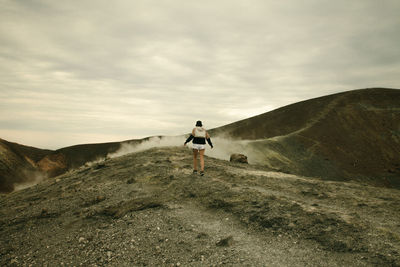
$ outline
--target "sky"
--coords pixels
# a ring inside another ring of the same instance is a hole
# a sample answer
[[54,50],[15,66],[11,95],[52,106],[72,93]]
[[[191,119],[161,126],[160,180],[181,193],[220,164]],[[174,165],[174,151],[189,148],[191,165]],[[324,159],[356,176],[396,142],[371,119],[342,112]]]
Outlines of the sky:
[[201,1],[187,0],[87,0],[65,1],[41,0],[0,0],[0,138],[36,147],[54,149],[77,144],[119,141],[157,135],[174,136],[190,132],[197,120],[202,120],[205,127],[210,129],[266,112],[298,101],[349,90],[373,87],[400,88],[400,0],[281,0],[205,0]]

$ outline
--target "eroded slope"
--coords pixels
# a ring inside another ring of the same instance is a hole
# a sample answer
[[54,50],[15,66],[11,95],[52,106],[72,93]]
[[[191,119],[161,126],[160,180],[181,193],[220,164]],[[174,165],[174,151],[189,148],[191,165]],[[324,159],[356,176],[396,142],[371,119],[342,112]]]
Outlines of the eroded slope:
[[57,265],[61,264],[78,265],[110,264],[114,266],[129,265],[172,265],[192,266],[225,264],[234,265],[263,266],[268,265],[318,266],[369,265],[391,266],[400,264],[400,226],[399,191],[352,183],[331,182],[285,174],[254,166],[234,164],[206,157],[206,175],[202,177],[191,175],[191,151],[186,148],[170,148],[153,149],[108,160],[91,167],[81,168],[24,190],[0,197],[0,259],[2,265],[16,264]]
[[400,188],[400,123],[400,89],[382,89],[376,88],[351,91],[304,101],[288,106],[213,130],[215,135],[227,136],[237,139],[244,139],[255,140],[249,142],[246,150],[248,154],[254,158],[254,162],[289,172],[307,176],[313,176],[336,180],[353,180],[381,186]]

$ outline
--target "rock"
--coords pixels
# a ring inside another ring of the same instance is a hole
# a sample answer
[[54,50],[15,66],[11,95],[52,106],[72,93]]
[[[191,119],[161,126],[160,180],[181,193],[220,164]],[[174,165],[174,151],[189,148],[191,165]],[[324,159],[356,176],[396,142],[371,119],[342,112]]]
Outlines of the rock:
[[209,236],[205,233],[202,232],[200,233],[195,237],[199,239],[203,238],[207,238]]
[[98,163],[95,167],[94,169],[100,169],[106,167],[106,164],[104,163]]
[[127,184],[130,184],[135,183],[135,179],[133,178],[131,178],[127,180]]
[[232,245],[234,240],[232,236],[229,236],[227,237],[223,239],[222,239],[215,244],[218,246],[220,246],[227,247]]
[[231,154],[230,158],[230,162],[233,162],[244,163],[248,164],[247,156],[246,156],[242,154]]
[[95,202],[97,203],[105,200],[105,197],[101,195],[100,195],[96,197]]
[[42,208],[41,212],[39,216],[40,217],[46,217],[48,214],[48,209],[46,208]]
[[85,242],[85,238],[84,237],[80,237],[78,241],[80,242],[78,243],[82,243]]

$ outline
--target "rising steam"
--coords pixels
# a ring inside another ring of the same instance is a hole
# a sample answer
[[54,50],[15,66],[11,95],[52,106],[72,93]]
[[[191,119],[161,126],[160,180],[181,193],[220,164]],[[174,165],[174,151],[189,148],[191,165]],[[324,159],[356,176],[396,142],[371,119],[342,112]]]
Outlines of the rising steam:
[[179,146],[183,146],[184,140],[185,142],[184,137],[180,136],[169,136],[165,137],[151,137],[147,140],[140,142],[142,143],[136,144],[131,144],[123,143],[118,151],[111,153],[106,156],[109,158],[113,158],[122,156],[128,154],[143,151],[152,148],[156,147]]
[[[243,140],[234,140],[220,137],[216,137],[211,139],[215,148],[211,149],[207,144],[205,154],[208,156],[224,160],[229,160],[231,154],[236,153],[244,153],[248,158],[251,162],[254,158],[253,156],[254,154],[251,148],[247,144],[251,141]],[[143,151],[151,148],[160,147],[176,146],[175,147],[183,146],[185,140],[185,136],[168,136],[166,137],[152,137],[147,140],[142,142],[139,144],[122,144],[120,149],[113,153],[108,154],[107,158],[113,158],[121,156],[132,153]],[[191,143],[187,144],[187,149],[192,149],[192,144]]]
[[27,178],[26,180],[21,182],[15,183],[13,184],[14,191],[18,191],[26,188],[31,187],[41,182],[47,178],[47,177],[48,176],[43,173],[38,171],[24,170],[23,171],[23,172]]

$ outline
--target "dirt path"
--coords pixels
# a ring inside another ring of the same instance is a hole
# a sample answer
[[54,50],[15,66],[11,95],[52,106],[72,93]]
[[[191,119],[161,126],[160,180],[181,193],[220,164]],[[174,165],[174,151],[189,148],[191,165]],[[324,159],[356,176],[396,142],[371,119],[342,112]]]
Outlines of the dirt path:
[[215,246],[216,244],[225,242],[226,246],[221,245],[214,248],[222,251],[226,258],[221,258],[220,253],[215,253],[207,257],[202,257],[204,264],[208,266],[214,263],[231,265],[234,264],[245,266],[307,266],[311,265],[328,266],[342,266],[350,263],[354,264],[356,260],[352,257],[340,257],[338,254],[333,257],[320,249],[309,242],[302,242],[287,236],[279,235],[271,235],[246,227],[233,216],[225,212],[212,212],[192,203],[178,204],[169,206],[172,210],[170,215],[187,225],[199,231],[198,238],[208,238],[209,246]]
[[87,266],[214,266],[218,265],[243,266],[398,266],[400,262],[400,212],[399,208],[400,194],[397,190],[381,189],[359,184],[332,182],[275,172],[256,166],[235,164],[206,157],[206,176],[191,175],[191,152],[183,148],[159,148],[131,154],[72,171],[62,176],[0,198],[0,266],[53,266],[57,265],[76,266],[81,264]]

